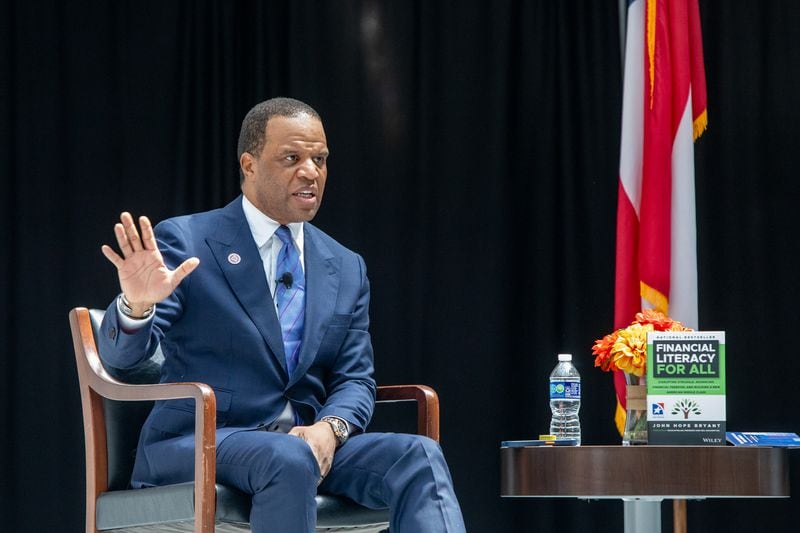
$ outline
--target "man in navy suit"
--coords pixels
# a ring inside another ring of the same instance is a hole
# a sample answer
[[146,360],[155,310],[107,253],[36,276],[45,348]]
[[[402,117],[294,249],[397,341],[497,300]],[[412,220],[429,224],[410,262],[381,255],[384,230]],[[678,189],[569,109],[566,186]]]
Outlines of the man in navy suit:
[[[439,444],[418,435],[364,433],[374,407],[373,353],[368,328],[369,285],[363,259],[309,223],[320,207],[327,176],[328,147],[321,119],[311,107],[294,99],[276,98],[256,105],[243,120],[238,147],[242,195],[221,209],[166,220],[153,229],[147,217],[140,217],[138,229],[131,214],[124,212],[114,230],[121,255],[105,245],[102,252],[117,269],[122,293],[108,308],[99,336],[100,352],[106,364],[127,369],[149,358],[159,344],[165,356],[161,381],[196,381],[211,384],[217,399],[217,480],[252,495],[252,531],[313,532],[316,520],[315,491],[344,495],[370,508],[390,507],[392,533],[460,532],[466,529]],[[141,487],[189,481],[193,474],[193,403],[186,401],[157,402],[142,430],[132,480],[133,487]]]

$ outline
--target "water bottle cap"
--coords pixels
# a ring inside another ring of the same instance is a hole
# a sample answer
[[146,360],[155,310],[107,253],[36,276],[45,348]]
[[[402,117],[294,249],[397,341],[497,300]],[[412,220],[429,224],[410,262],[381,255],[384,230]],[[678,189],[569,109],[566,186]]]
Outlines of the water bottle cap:
[[558,355],[558,361],[561,362],[567,362],[572,361],[572,354],[561,353],[559,354]]

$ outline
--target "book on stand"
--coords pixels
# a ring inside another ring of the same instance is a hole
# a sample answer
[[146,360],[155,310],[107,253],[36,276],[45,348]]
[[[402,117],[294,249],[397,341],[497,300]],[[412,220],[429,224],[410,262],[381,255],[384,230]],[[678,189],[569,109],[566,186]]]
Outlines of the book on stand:
[[660,445],[724,445],[726,437],[725,338],[724,331],[686,331],[682,332],[649,332],[647,344],[647,404],[648,444]]

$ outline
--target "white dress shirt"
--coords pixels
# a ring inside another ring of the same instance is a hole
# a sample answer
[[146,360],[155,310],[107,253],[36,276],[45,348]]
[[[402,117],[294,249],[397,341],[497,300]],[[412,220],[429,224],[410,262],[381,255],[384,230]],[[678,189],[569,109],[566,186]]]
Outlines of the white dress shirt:
[[[255,207],[247,198],[243,195],[242,207],[247,221],[263,262],[266,278],[271,294],[274,300],[277,284],[276,279],[279,275],[276,271],[276,261],[283,244],[279,237],[275,235],[276,230],[280,227],[279,223],[271,219]],[[294,242],[299,254],[301,267],[304,272],[304,245],[303,222],[288,224]]]

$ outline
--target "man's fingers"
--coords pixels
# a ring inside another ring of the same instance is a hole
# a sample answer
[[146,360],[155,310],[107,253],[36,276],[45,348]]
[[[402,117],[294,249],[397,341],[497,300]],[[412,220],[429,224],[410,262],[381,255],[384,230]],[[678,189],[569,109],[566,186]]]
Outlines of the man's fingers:
[[134,252],[128,240],[124,227],[121,223],[117,223],[114,227],[114,231],[118,246],[122,252],[123,256],[127,258]]
[[131,214],[127,212],[123,212],[121,215],[121,222],[124,227],[126,236],[129,243],[134,252],[142,250],[142,242]]
[[141,236],[132,215],[126,211],[120,214],[120,222],[114,225],[114,229],[117,242],[123,257],[127,258],[134,253],[143,250],[157,250],[157,245],[152,225],[148,217],[144,216],[139,217],[139,222],[141,230]]
[[307,442],[308,442],[306,431],[306,426],[293,426],[288,433],[290,435],[295,436]]
[[106,245],[102,245],[101,250],[104,256],[118,269],[122,267],[124,260],[110,247]]
[[152,225],[147,216],[141,216],[139,220],[141,232],[141,239],[144,249],[149,250],[153,250],[157,249],[157,245]]
[[332,464],[331,458],[325,457],[322,461],[320,465],[321,477],[322,478],[326,477],[330,471]]
[[192,272],[193,272],[200,262],[199,258],[193,257],[186,260],[180,265],[176,268],[174,272],[173,285],[175,287],[187,276]]

